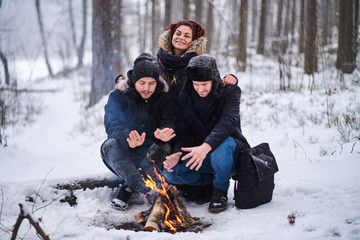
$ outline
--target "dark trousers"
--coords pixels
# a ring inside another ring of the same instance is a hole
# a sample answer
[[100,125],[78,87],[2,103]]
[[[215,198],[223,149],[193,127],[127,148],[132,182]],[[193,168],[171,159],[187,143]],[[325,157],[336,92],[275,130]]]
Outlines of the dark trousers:
[[171,151],[167,144],[161,145],[156,145],[155,143],[149,147],[141,146],[132,152],[127,149],[123,149],[115,139],[111,138],[103,143],[101,147],[101,156],[105,165],[114,173],[117,175],[122,183],[130,187],[135,191],[139,192],[146,193],[151,189],[146,187],[143,178],[147,180],[147,175],[151,176],[156,183],[160,184],[155,175],[154,169],[161,174],[162,164],[166,154]]

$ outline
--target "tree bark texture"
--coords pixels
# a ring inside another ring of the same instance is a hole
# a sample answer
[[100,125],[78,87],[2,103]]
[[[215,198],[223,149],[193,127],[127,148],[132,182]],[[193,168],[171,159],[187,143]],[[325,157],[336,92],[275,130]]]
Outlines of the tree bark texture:
[[338,32],[339,30],[338,39],[338,47],[336,65],[337,69],[341,70],[345,73],[353,73],[355,66],[355,58],[354,41],[355,37],[354,26],[354,0],[340,0],[339,3],[339,17]]
[[303,53],[304,51],[304,46],[305,22],[305,0],[301,0],[300,5],[300,13],[299,30],[299,36],[298,49],[298,53]]
[[310,0],[306,0],[306,17],[305,28],[306,32],[305,37],[305,62],[304,66],[306,75],[307,74],[313,74],[317,69],[317,1]]
[[265,40],[266,28],[267,10],[267,0],[262,0],[261,3],[261,15],[260,20],[259,35],[258,40],[257,53],[260,54],[264,55],[265,51]]
[[213,17],[214,19],[213,12],[213,0],[209,0],[208,4],[207,15],[206,35],[207,37],[207,51],[210,53],[213,40],[214,24],[214,22]]
[[[8,85],[10,84],[10,77],[8,63],[6,55],[0,50],[0,58],[2,62],[4,70],[5,84]],[[1,80],[1,76],[0,79]],[[0,82],[1,84],[1,81]]]
[[48,48],[44,30],[43,21],[40,4],[40,0],[35,0],[35,4],[37,15],[37,16],[40,32],[42,44],[44,51],[45,62],[50,76],[54,76],[51,65],[50,64],[48,53]]
[[121,6],[122,0],[108,0],[110,1],[93,0],[93,12],[92,35],[92,52],[93,56],[92,71],[92,78],[90,98],[90,105],[97,103],[103,95],[108,94],[113,87],[114,82],[114,78],[118,73],[122,71],[121,58]]
[[241,0],[240,14],[241,24],[240,22],[239,41],[239,47],[237,59],[240,71],[244,71],[246,70],[246,66],[247,50],[246,51],[247,45],[247,0]]

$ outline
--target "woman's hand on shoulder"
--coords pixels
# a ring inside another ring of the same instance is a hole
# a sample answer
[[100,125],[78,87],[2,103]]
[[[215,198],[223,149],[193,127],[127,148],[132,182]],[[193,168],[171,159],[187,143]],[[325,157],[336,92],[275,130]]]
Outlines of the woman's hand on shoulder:
[[224,86],[229,85],[233,85],[237,84],[238,81],[237,78],[230,74],[226,75],[222,80],[222,82]]

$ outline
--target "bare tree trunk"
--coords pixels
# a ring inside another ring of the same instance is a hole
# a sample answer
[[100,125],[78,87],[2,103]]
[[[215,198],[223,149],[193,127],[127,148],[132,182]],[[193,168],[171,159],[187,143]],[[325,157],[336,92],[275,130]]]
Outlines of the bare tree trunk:
[[203,1],[201,0],[194,0],[195,2],[195,21],[202,25],[202,15],[203,3],[202,5]]
[[349,0],[345,1],[339,1],[339,19],[338,30],[339,34],[338,41],[338,48],[336,64],[337,69],[343,70],[343,73],[353,73],[355,66],[355,62],[354,39],[354,9],[355,5],[353,0]]
[[152,28],[152,54],[155,55],[155,52],[156,54],[158,48],[157,45],[158,36],[159,36],[158,26],[160,26],[160,14],[158,10],[159,3],[158,0],[152,0],[152,14],[151,18]]
[[103,95],[108,94],[113,87],[113,80],[116,74],[122,70],[121,55],[121,8],[122,0],[110,0],[106,1],[98,0],[93,0],[93,12],[92,35],[92,42],[93,40],[92,49],[93,60],[92,73],[92,78],[90,98],[90,105],[97,103]]
[[85,48],[85,42],[87,34],[87,0],[82,0],[82,15],[83,19],[82,30],[82,35],[79,47],[77,52],[78,54],[78,62],[77,66],[79,67],[83,66],[83,59]]
[[356,58],[358,50],[358,35],[359,19],[359,0],[353,0],[355,1],[355,5],[354,9],[355,13],[355,17],[354,22],[355,20],[354,27],[355,35],[354,44],[355,58]]
[[213,7],[213,0],[209,0],[208,4],[207,17],[207,25],[206,29],[207,35],[207,51],[210,53],[213,40],[214,24]]
[[283,0],[278,0],[278,5],[277,18],[276,33],[275,37],[279,37],[278,38],[281,36],[282,22],[283,3]]
[[[0,58],[3,64],[4,72],[5,80],[5,84],[8,85],[10,84],[10,77],[9,73],[8,62],[5,54],[0,50]],[[1,80],[1,77],[0,79]],[[1,84],[1,81],[0,82]]]
[[239,52],[237,56],[237,60],[240,72],[241,71],[245,71],[246,69],[246,64],[247,50],[246,52],[247,44],[247,0],[241,0],[240,14],[241,24],[240,22],[239,42]]
[[183,0],[183,19],[185,20],[189,20],[189,0]]
[[252,16],[252,20],[251,24],[252,26],[252,30],[251,41],[255,41],[256,37],[257,23],[257,17],[258,19],[257,10],[257,0],[256,0],[252,2],[252,12],[251,10]]
[[76,34],[75,28],[75,24],[73,15],[73,11],[72,0],[68,0],[68,4],[69,18],[71,34],[72,38],[73,46],[75,50],[76,53],[77,51]]
[[262,0],[261,5],[261,15],[260,22],[259,33],[258,42],[257,53],[260,54],[264,55],[265,51],[265,42],[266,28],[267,10],[267,0]]
[[324,1],[322,4],[322,45],[328,45],[328,38],[330,29],[329,28],[329,15],[330,5],[329,1]]
[[44,31],[43,21],[40,6],[40,0],[35,0],[36,11],[37,13],[38,21],[40,32],[42,43],[43,49],[44,47],[44,52],[45,62],[50,76],[53,77],[54,75],[49,61],[48,52],[48,48],[46,39]]
[[171,22],[171,15],[172,5],[172,1],[170,0],[165,0],[165,12],[164,27],[168,26]]
[[297,17],[296,19],[296,6],[297,0],[291,0],[293,1],[292,12],[291,28],[291,35],[292,39],[293,39],[295,31],[296,21]]
[[317,2],[312,0],[306,0],[306,17],[305,28],[306,32],[305,39],[305,63],[304,65],[306,74],[313,74],[317,69]]
[[287,48],[288,48],[289,35],[290,29],[290,4],[291,0],[287,0],[286,7],[285,18],[284,35],[286,39],[281,40],[281,47],[282,53],[285,53]]
[[304,51],[304,43],[305,25],[305,0],[301,0],[300,11],[300,17],[299,36],[298,51],[299,53],[303,53]]

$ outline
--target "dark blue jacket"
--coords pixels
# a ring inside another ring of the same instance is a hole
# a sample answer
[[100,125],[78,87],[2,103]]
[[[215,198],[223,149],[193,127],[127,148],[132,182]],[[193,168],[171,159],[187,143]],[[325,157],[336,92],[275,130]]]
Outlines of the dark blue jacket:
[[152,96],[148,100],[143,99],[140,95],[134,88],[127,85],[126,81],[122,81],[117,85],[117,89],[111,92],[109,96],[108,101],[105,107],[105,112],[104,123],[108,137],[116,139],[122,148],[127,149],[130,151],[135,151],[134,149],[130,148],[126,140],[132,130],[137,130],[140,135],[144,132],[146,133],[145,143],[140,148],[147,148],[154,142],[161,141],[154,137],[154,131],[158,128],[163,129],[161,128],[169,127],[175,129],[175,125],[176,117],[174,107],[169,100],[169,96],[166,92],[167,88],[163,81],[158,81],[156,89]]

